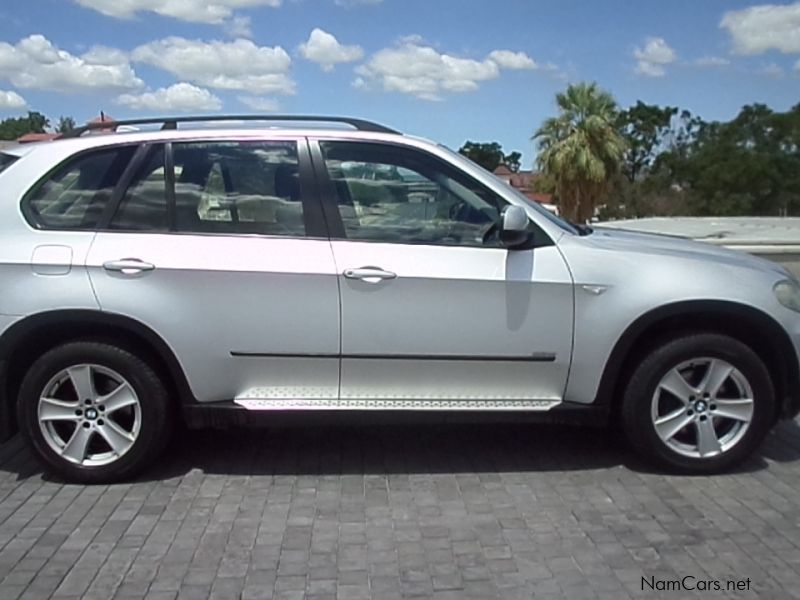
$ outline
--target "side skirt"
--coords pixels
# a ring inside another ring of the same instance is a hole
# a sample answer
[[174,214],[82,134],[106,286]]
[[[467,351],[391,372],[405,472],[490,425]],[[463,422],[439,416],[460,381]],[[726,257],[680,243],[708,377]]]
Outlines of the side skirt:
[[378,409],[341,408],[291,409],[272,408],[264,410],[249,410],[232,401],[204,404],[197,403],[183,406],[183,416],[188,427],[193,429],[210,428],[287,426],[345,425],[447,423],[543,423],[592,426],[603,427],[609,422],[609,407],[562,402],[548,410],[536,409],[514,409],[494,410],[485,408],[468,410],[455,408],[401,409],[384,408]]

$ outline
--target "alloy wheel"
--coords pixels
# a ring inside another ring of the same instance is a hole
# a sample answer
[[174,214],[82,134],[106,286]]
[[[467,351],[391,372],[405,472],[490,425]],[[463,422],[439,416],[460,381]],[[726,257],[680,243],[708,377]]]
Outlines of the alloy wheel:
[[137,439],[141,425],[141,408],[139,398],[130,383],[116,371],[97,364],[78,364],[63,369],[50,379],[40,394],[37,413],[39,426],[46,442],[54,451],[66,460],[87,467],[104,465],[114,462],[131,449]]
[[752,422],[754,411],[754,397],[751,385],[742,372],[728,362],[719,358],[703,357],[683,362],[668,371],[659,382],[653,395],[651,405],[652,423],[658,436],[670,449],[684,456],[695,458],[708,458],[722,454],[734,447],[744,436]]

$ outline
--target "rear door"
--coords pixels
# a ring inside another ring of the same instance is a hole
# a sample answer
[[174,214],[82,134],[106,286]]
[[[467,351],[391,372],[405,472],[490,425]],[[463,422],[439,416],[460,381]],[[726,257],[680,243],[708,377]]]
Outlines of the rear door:
[[126,176],[130,181],[96,237],[88,255],[87,266],[102,309],[137,319],[161,335],[173,350],[186,373],[195,396],[202,401],[241,399],[276,405],[337,398],[339,380],[339,316],[337,275],[314,191],[305,139],[236,140],[195,140],[151,145],[141,150],[136,166]]

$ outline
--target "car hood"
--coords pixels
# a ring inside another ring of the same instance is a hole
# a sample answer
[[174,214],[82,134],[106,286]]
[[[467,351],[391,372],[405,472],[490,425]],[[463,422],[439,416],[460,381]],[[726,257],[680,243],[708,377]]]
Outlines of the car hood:
[[757,270],[762,272],[768,271],[791,277],[791,273],[781,265],[743,252],[675,236],[599,227],[595,227],[593,233],[583,238],[588,243],[602,249],[622,251],[629,254],[633,253],[655,256],[666,256],[696,261],[709,262]]

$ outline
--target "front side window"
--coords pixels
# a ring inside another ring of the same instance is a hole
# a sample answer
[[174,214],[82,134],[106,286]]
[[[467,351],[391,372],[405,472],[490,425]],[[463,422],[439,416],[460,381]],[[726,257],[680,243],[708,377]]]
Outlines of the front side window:
[[251,233],[255,234],[301,236],[305,234],[296,142],[193,142],[173,144],[175,176],[175,228],[179,231],[221,233]]
[[96,228],[115,187],[135,150],[134,145],[100,150],[79,156],[60,167],[32,190],[23,201],[23,212],[31,223],[37,227],[49,229],[64,229],[91,230]]
[[325,164],[332,182],[347,239],[357,240],[482,247],[500,247],[496,225],[506,201],[448,164],[422,152],[395,146],[370,143],[338,142],[321,142]]

